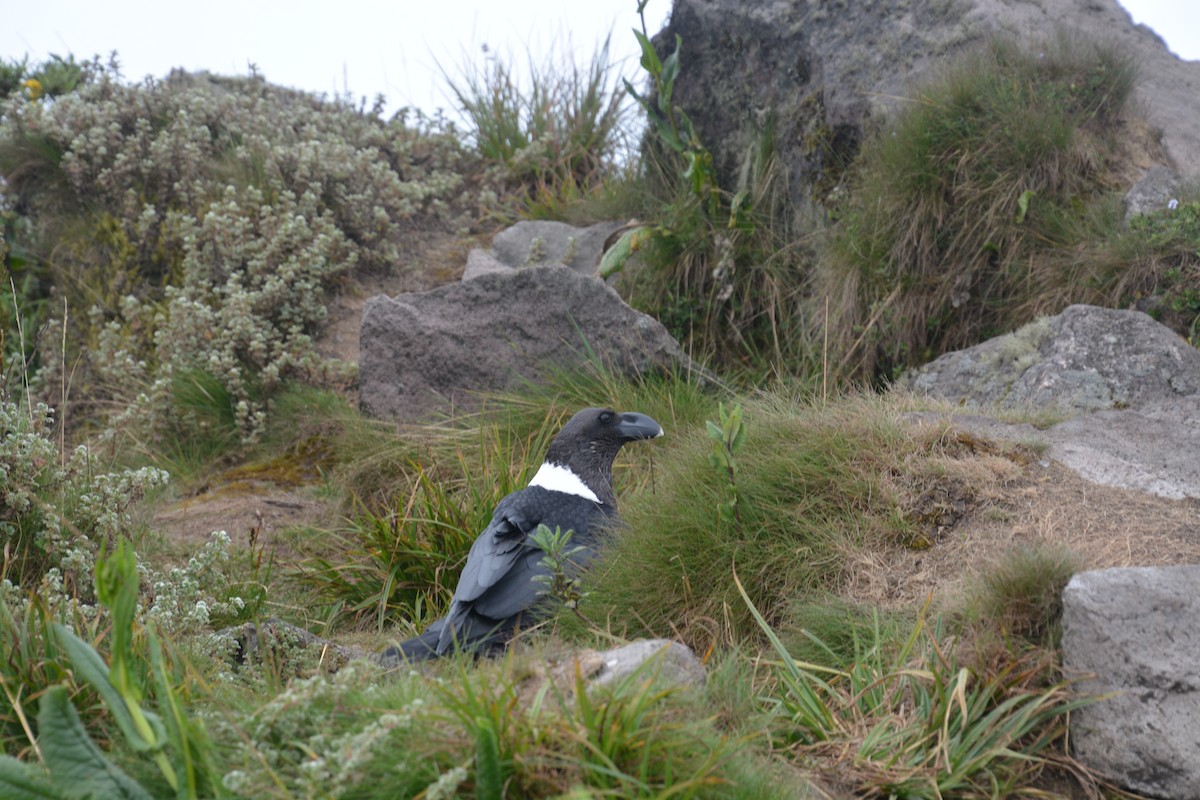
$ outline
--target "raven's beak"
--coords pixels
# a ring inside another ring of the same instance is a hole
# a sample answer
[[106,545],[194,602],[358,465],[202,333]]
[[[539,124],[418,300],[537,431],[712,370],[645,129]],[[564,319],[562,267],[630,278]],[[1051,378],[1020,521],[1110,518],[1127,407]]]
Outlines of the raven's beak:
[[625,440],[638,440],[651,439],[663,436],[664,432],[662,426],[649,416],[635,412],[620,413],[620,420],[615,428]]

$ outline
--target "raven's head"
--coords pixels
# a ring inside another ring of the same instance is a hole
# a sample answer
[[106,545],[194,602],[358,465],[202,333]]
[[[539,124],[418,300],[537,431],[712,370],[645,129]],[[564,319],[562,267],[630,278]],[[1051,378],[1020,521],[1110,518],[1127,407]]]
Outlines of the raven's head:
[[615,498],[612,488],[612,464],[620,448],[627,442],[655,438],[665,435],[662,426],[647,415],[635,412],[617,412],[607,408],[586,408],[576,413],[555,437],[549,448],[542,468],[531,484],[554,490],[587,495],[575,484],[580,483],[601,502],[615,505]]

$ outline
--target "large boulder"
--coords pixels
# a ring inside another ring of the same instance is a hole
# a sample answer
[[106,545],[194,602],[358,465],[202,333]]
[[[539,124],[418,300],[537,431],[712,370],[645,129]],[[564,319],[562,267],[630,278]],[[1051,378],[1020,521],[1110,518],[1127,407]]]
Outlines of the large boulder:
[[655,39],[661,54],[672,50],[677,35],[683,39],[681,66],[673,98],[693,120],[703,142],[712,150],[723,186],[733,187],[747,153],[768,126],[773,129],[777,151],[790,177],[792,199],[798,209],[817,210],[868,132],[910,94],[913,85],[964,48],[999,30],[1041,40],[1059,29],[1115,44],[1138,64],[1141,78],[1136,96],[1152,127],[1161,129],[1164,152],[1186,178],[1200,177],[1200,63],[1176,58],[1150,29],[1135,24],[1116,0],[914,0],[910,2],[832,3],[821,0],[751,3],[740,0],[675,0],[669,24]]
[[1135,407],[1151,402],[1175,400],[1200,395],[1200,351],[1143,312],[1073,305],[1058,315],[1035,321],[1012,333],[943,356],[902,376],[897,385],[974,407],[1048,407],[1086,411]]
[[690,361],[660,322],[631,308],[605,283],[561,265],[491,272],[470,280],[424,292],[370,298],[365,305],[360,334],[360,404],[371,415],[412,420],[426,417],[436,410],[477,406],[481,393],[518,389],[523,381],[541,379],[554,370],[582,369],[597,359],[617,371],[631,375],[693,368]]
[[1200,798],[1200,566],[1149,568],[1117,568],[1076,574],[1064,590],[1063,659],[1068,676],[1084,677],[1076,689],[1106,698],[1071,714],[1071,740],[1077,759],[1121,785],[1145,795],[1166,798]]

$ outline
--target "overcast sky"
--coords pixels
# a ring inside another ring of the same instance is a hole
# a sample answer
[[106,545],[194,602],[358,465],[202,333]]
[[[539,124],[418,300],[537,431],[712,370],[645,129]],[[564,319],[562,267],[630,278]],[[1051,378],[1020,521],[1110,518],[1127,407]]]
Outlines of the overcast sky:
[[[117,50],[125,78],[162,77],[174,67],[243,76],[252,62],[269,82],[320,92],[349,91],[357,96],[387,95],[391,111],[408,104],[427,110],[450,106],[437,66],[439,62],[453,73],[463,61],[477,62],[481,46],[523,58],[527,47],[536,55],[557,42],[588,54],[612,30],[614,57],[628,57],[626,75],[637,75],[636,43],[629,31],[638,24],[635,0],[400,0],[386,4],[361,0],[290,0],[213,0],[183,3],[140,0],[60,0],[22,5],[17,13],[5,14],[0,31],[0,56],[41,61],[53,53],[84,58]],[[1200,0],[1121,0],[1136,20],[1156,30],[1178,56],[1200,61]],[[671,0],[648,0],[647,25],[652,34],[660,28],[670,10]]]

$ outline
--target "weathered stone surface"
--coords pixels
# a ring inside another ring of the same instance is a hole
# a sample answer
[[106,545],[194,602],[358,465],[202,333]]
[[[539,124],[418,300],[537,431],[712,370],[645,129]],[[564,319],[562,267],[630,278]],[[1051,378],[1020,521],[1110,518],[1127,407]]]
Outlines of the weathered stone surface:
[[1181,184],[1177,173],[1168,167],[1156,166],[1148,170],[1143,176],[1124,196],[1124,219],[1128,221],[1135,216],[1168,209],[1171,200],[1178,199]]
[[671,685],[700,687],[705,683],[706,673],[703,665],[690,648],[678,642],[666,639],[638,640],[624,646],[599,653],[601,668],[591,678],[591,685],[602,685],[618,683],[638,673],[648,679],[655,679]]
[[622,226],[621,222],[602,222],[581,229],[558,221],[522,221],[502,231],[493,238],[492,255],[500,262],[512,268],[531,266],[561,264],[586,274],[594,274],[600,259],[606,238]]
[[673,98],[694,121],[702,140],[713,152],[723,186],[734,187],[748,150],[768,126],[774,131],[778,154],[790,175],[792,200],[802,212],[819,215],[826,191],[835,184],[868,132],[912,94],[912,87],[965,48],[1000,30],[1041,42],[1061,28],[1074,35],[1112,42],[1138,64],[1141,78],[1135,95],[1151,126],[1162,129],[1165,154],[1186,179],[1200,176],[1200,64],[1175,57],[1149,28],[1135,24],[1116,0],[922,0],[874,3],[830,3],[825,0],[795,0],[752,4],[739,0],[676,0],[668,26],[655,38],[660,53],[671,52],[677,34],[683,38],[681,67]]
[[628,375],[692,367],[691,362],[659,322],[630,308],[603,282],[560,265],[496,272],[426,292],[370,298],[365,306],[360,336],[360,404],[370,415],[416,420],[436,410],[476,405],[480,393],[516,389],[525,380],[536,380],[552,370],[583,366],[595,357]]
[[[1058,461],[1084,478],[1097,484],[1141,491],[1171,499],[1200,498],[1200,394],[1190,397],[1154,402],[1137,409],[1103,411],[1077,417],[1044,429],[1036,429],[1027,423],[1013,424],[973,414],[953,414],[950,419],[955,427],[986,437],[1023,443],[1049,445],[1044,456]],[[942,413],[918,412],[910,416],[920,419],[943,418]]]
[[1169,498],[1200,498],[1200,394],[1188,397],[1157,401],[1135,409],[1103,411],[1062,422],[1045,431],[1043,436],[1051,445],[1049,455],[1095,483],[1134,489]]
[[514,269],[498,259],[490,252],[479,248],[475,248],[469,251],[465,269],[461,280],[470,280],[485,274],[510,271]]
[[1152,402],[1190,397],[1200,394],[1200,351],[1142,312],[1073,305],[1056,316],[1038,320],[1010,334],[941,357],[902,376],[897,385],[975,407],[1051,407],[1087,411],[1140,406]]
[[1076,574],[1064,590],[1063,657],[1068,676],[1095,675],[1076,686],[1081,693],[1114,695],[1071,714],[1071,741],[1077,757],[1087,765],[1133,791],[1161,798],[1200,798],[1200,566],[1150,568],[1117,568]]

